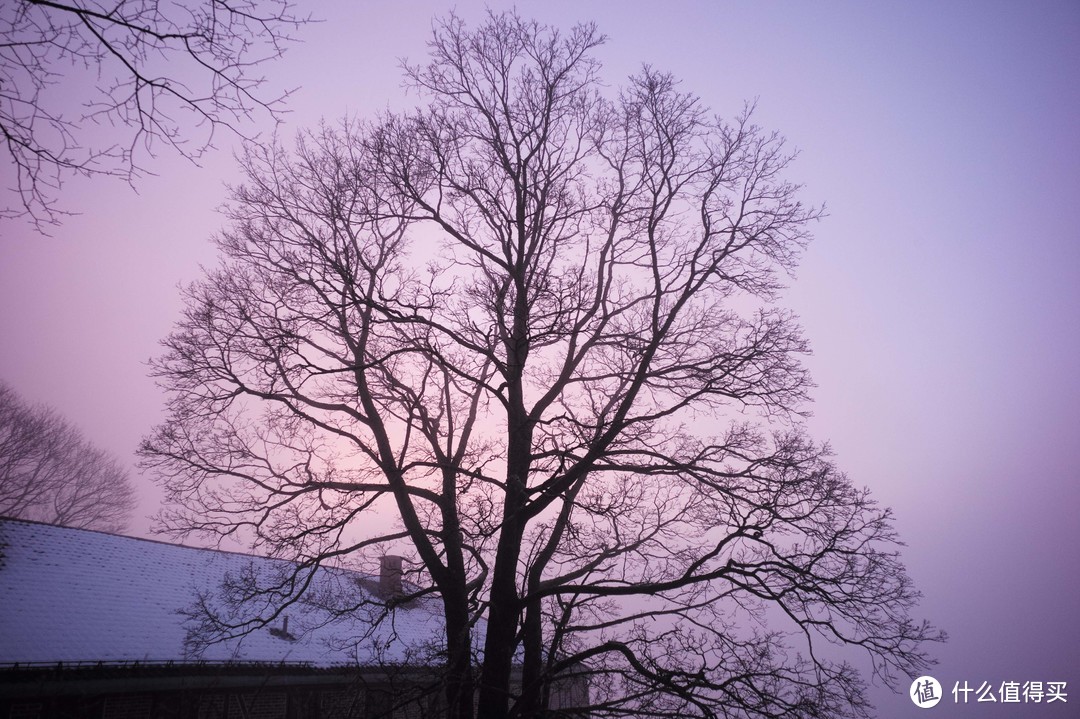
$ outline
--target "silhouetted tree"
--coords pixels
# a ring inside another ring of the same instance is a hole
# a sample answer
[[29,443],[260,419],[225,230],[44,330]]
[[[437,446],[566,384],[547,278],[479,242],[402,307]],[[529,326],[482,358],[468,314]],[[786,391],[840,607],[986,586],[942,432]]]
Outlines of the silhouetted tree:
[[[234,130],[258,111],[274,116],[280,98],[263,96],[257,66],[282,54],[288,31],[306,20],[293,14],[291,0],[121,0],[111,1],[13,0],[0,5],[0,138],[8,157],[10,190],[18,196],[16,206],[0,207],[0,218],[27,215],[39,226],[55,222],[65,212],[57,207],[57,194],[64,179],[72,175],[108,175],[132,181],[144,172],[139,155],[163,144],[194,160],[211,145],[215,132],[223,128]],[[106,140],[93,137],[95,126],[123,127],[119,135],[105,131]],[[88,98],[81,109],[70,104],[72,96]],[[86,84],[96,85],[94,91],[86,94]]]
[[[792,313],[774,306],[784,274],[793,268],[819,210],[803,205],[785,173],[793,156],[779,136],[754,126],[748,109],[731,122],[718,119],[669,76],[646,67],[613,97],[606,95],[593,52],[604,39],[591,24],[564,33],[505,13],[472,31],[454,17],[435,25],[428,64],[404,67],[408,82],[427,103],[414,112],[302,134],[294,149],[252,147],[243,159],[248,182],[232,191],[228,227],[217,239],[225,261],[186,291],[187,311],[154,369],[170,396],[169,418],[143,445],[144,462],[159,472],[174,508],[163,518],[171,530],[248,535],[264,552],[301,561],[301,572],[359,554],[408,554],[412,581],[441,598],[446,621],[445,690],[452,717],[533,717],[566,704],[555,677],[587,677],[592,716],[848,716],[866,711],[859,675],[822,644],[859,646],[885,677],[919,671],[927,663],[921,644],[940,635],[907,614],[918,597],[899,560],[889,514],[833,467],[826,448],[805,437],[800,423],[810,379],[798,360],[808,349]],[[300,595],[299,582],[277,584],[276,610]]]
[[119,532],[127,525],[135,505],[133,489],[127,473],[115,458],[86,441],[79,430],[48,408],[26,406],[9,386],[0,382],[0,515],[75,527]]

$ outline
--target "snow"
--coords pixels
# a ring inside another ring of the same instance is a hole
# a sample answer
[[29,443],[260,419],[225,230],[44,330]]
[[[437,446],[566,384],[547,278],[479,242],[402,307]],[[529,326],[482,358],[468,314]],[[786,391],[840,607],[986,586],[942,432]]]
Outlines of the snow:
[[[53,662],[189,661],[302,662],[318,667],[349,665],[418,664],[430,662],[444,635],[439,603],[436,599],[418,600],[387,611],[373,593],[378,579],[345,570],[318,569],[312,584],[320,603],[304,602],[287,608],[290,638],[263,626],[243,636],[196,650],[184,643],[196,623],[182,611],[191,609],[201,592],[219,607],[224,578],[252,572],[264,582],[294,567],[284,561],[10,519],[0,519],[0,663]],[[343,602],[367,606],[344,614],[328,612],[328,607]],[[280,630],[283,622],[279,616],[272,628]]]

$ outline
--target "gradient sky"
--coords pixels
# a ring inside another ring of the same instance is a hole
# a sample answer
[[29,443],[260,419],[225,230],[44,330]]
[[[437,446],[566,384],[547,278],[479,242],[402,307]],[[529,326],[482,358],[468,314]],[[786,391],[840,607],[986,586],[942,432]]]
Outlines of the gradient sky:
[[[849,3],[603,2],[572,0],[520,11],[560,26],[593,19],[611,39],[599,54],[612,87],[644,62],[673,73],[718,113],[730,116],[756,97],[758,123],[783,133],[802,153],[790,176],[806,185],[805,198],[829,208],[785,301],[799,313],[816,353],[808,362],[817,382],[812,431],[832,443],[839,465],[895,512],[909,570],[925,595],[920,613],[951,634],[932,673],[950,690],[954,682],[1068,681],[1069,705],[953,705],[951,696],[931,712],[940,716],[1067,717],[1080,702],[1080,157],[1080,4],[1074,1]],[[0,375],[29,401],[49,403],[79,426],[92,441],[134,464],[133,450],[161,414],[162,396],[147,377],[145,364],[180,313],[178,284],[193,281],[216,257],[208,239],[219,226],[224,183],[238,179],[229,138],[198,167],[170,156],[159,157],[137,195],[120,183],[72,181],[64,187],[64,206],[82,213],[43,239],[26,223],[0,224]],[[423,59],[431,18],[452,5],[427,2],[341,2],[314,5],[325,22],[301,29],[302,43],[266,71],[277,87],[298,87],[283,133],[348,114],[363,116],[411,102],[401,91],[397,58]],[[874,693],[882,717],[926,716],[902,694]],[[144,504],[131,533],[147,535],[159,496],[148,480],[136,477]],[[470,21],[481,16],[483,4],[462,1],[457,11]]]

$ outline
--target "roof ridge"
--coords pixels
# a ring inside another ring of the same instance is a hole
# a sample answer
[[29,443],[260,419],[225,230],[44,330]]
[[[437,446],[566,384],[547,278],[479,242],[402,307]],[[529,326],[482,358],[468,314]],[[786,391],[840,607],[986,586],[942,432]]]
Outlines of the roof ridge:
[[[0,515],[0,529],[6,523],[18,523],[54,529],[65,532],[83,532],[125,540],[129,540],[173,548],[203,552],[212,552],[228,555],[275,562],[282,562],[295,565],[303,563],[302,560],[284,558],[255,553],[248,551],[225,549],[220,547],[192,545],[146,537],[135,536],[102,530],[89,528],[73,527],[65,525]],[[320,563],[318,566],[322,568],[343,570],[367,577],[378,577],[377,573],[369,572],[338,565],[328,565]]]

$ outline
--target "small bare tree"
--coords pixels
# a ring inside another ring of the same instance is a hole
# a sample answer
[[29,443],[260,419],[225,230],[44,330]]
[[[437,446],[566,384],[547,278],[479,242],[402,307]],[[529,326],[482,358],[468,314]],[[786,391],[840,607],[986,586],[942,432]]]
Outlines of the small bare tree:
[[[72,175],[110,175],[131,182],[144,173],[141,157],[163,144],[194,160],[210,146],[218,129],[240,130],[240,123],[259,111],[275,116],[280,98],[262,95],[263,77],[256,72],[259,65],[281,55],[288,31],[306,20],[293,14],[290,0],[190,0],[170,3],[157,0],[80,1],[16,0],[0,4],[0,136],[11,167],[9,189],[19,198],[14,206],[0,207],[0,218],[28,216],[39,226],[54,224],[65,213],[56,202],[63,179]],[[103,143],[92,137],[94,125],[126,129]],[[81,112],[69,105],[71,95],[88,98]],[[97,84],[94,92],[83,93],[78,81]]]
[[[300,561],[301,571],[371,550],[412,555],[413,579],[440,597],[445,618],[445,700],[453,717],[535,717],[557,708],[608,716],[842,717],[867,712],[858,674],[821,645],[860,647],[886,679],[924,668],[923,643],[941,635],[908,616],[917,596],[898,558],[889,514],[834,468],[826,448],[806,438],[800,424],[810,380],[798,360],[808,349],[792,313],[774,306],[783,276],[793,268],[819,210],[802,204],[785,173],[793,156],[779,136],[754,126],[748,109],[731,122],[716,118],[669,76],[646,68],[613,97],[604,96],[593,51],[604,40],[590,24],[563,33],[507,14],[471,31],[454,17],[435,26],[429,63],[404,70],[427,104],[413,113],[304,134],[294,149],[252,148],[243,160],[249,181],[233,190],[229,226],[218,239],[224,265],[187,290],[187,312],[155,367],[170,395],[170,418],[143,444],[143,460],[160,473],[173,506],[165,525],[178,532],[248,533],[263,551]],[[299,580],[274,605],[299,600]]]
[[0,515],[75,527],[117,532],[127,525],[135,505],[134,492],[127,472],[114,457],[88,443],[79,431],[49,408],[26,406],[9,386],[0,382]]

